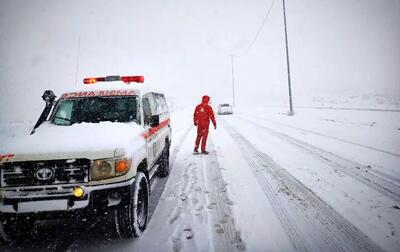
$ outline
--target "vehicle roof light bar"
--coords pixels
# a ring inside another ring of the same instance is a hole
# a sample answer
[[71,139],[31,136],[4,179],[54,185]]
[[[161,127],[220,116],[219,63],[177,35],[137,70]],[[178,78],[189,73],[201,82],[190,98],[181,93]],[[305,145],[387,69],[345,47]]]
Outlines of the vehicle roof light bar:
[[108,76],[104,77],[96,77],[84,78],[83,80],[84,84],[95,84],[98,82],[107,82],[118,81],[122,81],[127,84],[130,84],[131,82],[142,83],[144,82],[144,76]]

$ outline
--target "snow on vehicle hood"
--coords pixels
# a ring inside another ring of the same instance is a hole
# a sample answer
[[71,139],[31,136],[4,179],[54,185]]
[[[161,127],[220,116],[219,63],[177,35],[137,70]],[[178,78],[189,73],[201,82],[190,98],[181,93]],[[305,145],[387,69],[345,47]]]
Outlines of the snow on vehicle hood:
[[143,128],[135,123],[114,123],[110,122],[90,123],[82,123],[69,126],[58,126],[45,121],[36,131],[33,135],[25,135],[14,138],[10,143],[4,143],[0,148],[0,153],[14,155],[12,161],[38,160],[57,159],[82,158],[96,159],[101,158],[110,158],[125,152],[134,143],[141,143],[137,140],[142,137]]

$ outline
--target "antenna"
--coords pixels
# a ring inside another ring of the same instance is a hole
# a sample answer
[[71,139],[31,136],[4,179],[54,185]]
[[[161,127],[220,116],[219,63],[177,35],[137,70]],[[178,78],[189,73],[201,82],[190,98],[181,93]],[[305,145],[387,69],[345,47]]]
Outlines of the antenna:
[[81,35],[79,32],[78,43],[77,53],[76,64],[76,69],[75,82],[75,86],[77,86],[77,82],[78,72],[79,67],[80,51],[80,47]]

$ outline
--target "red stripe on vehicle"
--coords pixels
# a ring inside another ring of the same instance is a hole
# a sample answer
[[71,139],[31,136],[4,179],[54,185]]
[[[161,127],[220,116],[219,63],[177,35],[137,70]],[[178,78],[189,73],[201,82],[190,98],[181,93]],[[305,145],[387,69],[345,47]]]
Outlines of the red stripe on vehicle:
[[150,137],[152,135],[156,133],[161,129],[169,125],[170,123],[170,119],[168,119],[163,121],[157,126],[149,129],[143,133],[143,137],[146,139]]
[[13,154],[0,154],[0,163],[3,163],[12,161],[12,159],[13,159],[15,155]]

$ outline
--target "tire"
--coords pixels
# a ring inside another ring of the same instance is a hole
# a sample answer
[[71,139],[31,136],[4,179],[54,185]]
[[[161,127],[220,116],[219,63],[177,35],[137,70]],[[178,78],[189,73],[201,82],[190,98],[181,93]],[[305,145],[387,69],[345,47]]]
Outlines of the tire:
[[18,240],[22,240],[30,236],[32,231],[34,227],[35,221],[33,217],[27,218],[21,218],[15,217],[13,218],[7,218],[3,223],[3,230],[6,237],[2,237],[2,240],[5,241]]
[[159,177],[166,177],[168,176],[170,171],[169,166],[169,155],[170,157],[169,149],[169,145],[167,145],[163,152],[162,156],[160,158],[159,162],[158,173]]
[[129,189],[131,190],[128,203],[125,205],[120,207],[115,210],[115,216],[114,220],[117,233],[120,237],[125,239],[134,238],[140,237],[146,228],[147,224],[148,216],[149,194],[149,186],[148,181],[144,173],[138,171],[134,185]]

